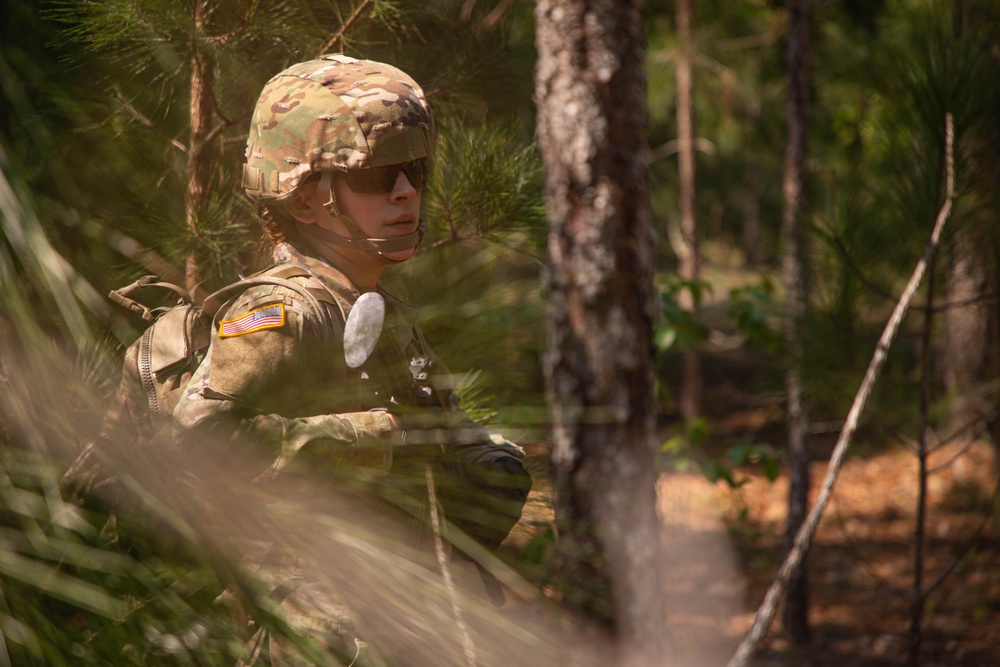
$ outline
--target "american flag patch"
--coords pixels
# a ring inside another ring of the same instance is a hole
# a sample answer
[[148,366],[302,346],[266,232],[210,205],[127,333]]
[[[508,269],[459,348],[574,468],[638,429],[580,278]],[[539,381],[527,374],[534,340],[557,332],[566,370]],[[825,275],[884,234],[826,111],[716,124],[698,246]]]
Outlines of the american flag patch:
[[266,329],[282,327],[285,322],[285,316],[284,305],[279,303],[255,310],[235,320],[221,321],[219,332],[220,338],[237,336]]

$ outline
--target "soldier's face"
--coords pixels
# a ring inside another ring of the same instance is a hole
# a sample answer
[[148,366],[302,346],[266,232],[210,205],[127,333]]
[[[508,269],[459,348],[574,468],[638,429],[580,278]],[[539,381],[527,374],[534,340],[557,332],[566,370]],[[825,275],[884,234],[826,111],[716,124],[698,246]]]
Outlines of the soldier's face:
[[[419,223],[420,208],[422,191],[415,188],[403,171],[399,171],[391,190],[384,193],[357,193],[349,188],[343,175],[335,174],[333,180],[333,187],[336,200],[336,206],[340,213],[351,218],[367,238],[386,239],[407,235],[415,231]],[[310,207],[316,216],[315,223],[327,230],[343,236],[353,236],[341,219],[332,215],[323,205],[327,202],[328,196],[320,187],[315,186],[305,193]],[[377,261],[360,250],[338,247],[337,252],[350,255],[353,262]],[[382,253],[386,258],[395,261],[402,261],[410,258],[416,249],[410,248],[398,251]]]

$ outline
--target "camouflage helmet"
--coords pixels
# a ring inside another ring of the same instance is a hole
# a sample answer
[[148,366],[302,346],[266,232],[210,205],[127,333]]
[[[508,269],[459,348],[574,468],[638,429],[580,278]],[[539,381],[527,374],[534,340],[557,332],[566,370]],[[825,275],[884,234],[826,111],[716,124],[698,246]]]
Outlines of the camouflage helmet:
[[256,200],[284,199],[309,175],[319,172],[377,167],[407,162],[429,156],[434,150],[436,133],[429,106],[419,85],[401,70],[386,64],[334,54],[294,65],[274,76],[265,86],[254,110],[248,139],[242,184],[249,197]]

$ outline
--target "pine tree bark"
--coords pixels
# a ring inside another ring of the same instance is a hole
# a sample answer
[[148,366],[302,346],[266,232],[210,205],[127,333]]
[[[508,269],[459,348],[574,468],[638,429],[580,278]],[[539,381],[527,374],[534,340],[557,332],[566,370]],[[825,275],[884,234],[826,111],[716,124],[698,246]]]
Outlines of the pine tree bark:
[[[693,0],[677,0],[676,17],[679,48],[676,68],[680,223],[681,241],[678,271],[681,279],[691,284],[700,279],[700,255],[696,209],[696,162],[692,70],[691,66],[693,42],[692,13]],[[702,386],[701,368],[697,350],[684,350],[682,362],[682,381],[679,400],[680,415],[687,420],[695,419],[700,413]],[[698,304],[691,290],[682,290],[678,302],[682,308],[697,316]]]
[[[965,212],[962,225],[953,231],[945,280],[944,339],[941,365],[945,388],[952,401],[950,432],[979,433],[982,426],[987,429],[995,445],[1000,447],[1000,414],[997,409],[996,391],[989,389],[1000,373],[1000,233],[996,221],[1000,209],[993,194],[1000,189],[1000,131],[996,122],[1000,109],[1000,95],[977,96],[976,113],[964,118],[961,141],[963,190],[982,203]],[[996,44],[995,35],[982,27],[995,25],[1000,16],[996,3],[988,0],[965,0],[953,9],[952,39],[956,42]],[[980,63],[986,80],[1000,68],[1000,53],[995,49],[984,49],[982,53],[990,53]]]
[[557,558],[565,600],[614,629],[624,655],[614,664],[663,665],[666,661],[660,527],[655,508],[656,449],[651,337],[657,313],[653,268],[653,233],[649,202],[646,90],[641,0],[537,0],[536,11],[538,141],[546,169],[549,261],[544,275],[547,294],[547,346],[544,362],[553,426],[553,460],[558,532]]
[[1000,283],[997,268],[998,235],[993,222],[974,221],[979,224],[967,224],[956,229],[953,238],[951,258],[945,285],[947,308],[945,312],[943,371],[946,391],[953,397],[953,424],[949,431],[957,431],[966,424],[988,419],[993,407],[990,396],[977,389],[996,378],[1000,369],[1000,320],[996,297]]
[[[187,182],[185,193],[185,222],[194,238],[199,237],[199,219],[205,201],[210,175],[211,161],[206,149],[213,119],[212,88],[214,84],[214,65],[209,54],[199,44],[200,37],[206,33],[209,11],[208,1],[204,0],[192,0],[193,31],[190,58],[190,132],[188,145]],[[194,250],[188,252],[185,263],[185,273],[186,289],[193,294],[202,277]]]
[[[809,95],[809,58],[811,42],[812,0],[790,0],[789,5],[789,31],[787,61],[788,79],[788,93],[786,106],[787,130],[783,186],[784,203],[782,231],[783,251],[783,277],[786,294],[785,335],[790,344],[790,360],[786,375],[789,469],[788,516],[786,526],[786,547],[790,549],[808,511],[810,479],[807,441],[809,420],[808,407],[802,384],[802,359],[803,345],[801,323],[806,313],[808,294],[806,262],[807,252],[803,220],[808,208],[805,185],[807,173]],[[804,644],[809,640],[809,592],[806,557],[790,580],[782,618],[786,632],[793,643]]]

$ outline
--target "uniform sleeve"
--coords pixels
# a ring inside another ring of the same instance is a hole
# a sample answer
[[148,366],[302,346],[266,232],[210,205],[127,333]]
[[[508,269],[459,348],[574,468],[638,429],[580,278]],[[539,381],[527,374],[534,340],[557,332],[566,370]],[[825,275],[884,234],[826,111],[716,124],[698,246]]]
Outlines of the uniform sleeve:
[[385,474],[391,466],[393,446],[401,439],[393,416],[384,411],[336,412],[333,406],[344,405],[344,385],[338,386],[333,351],[343,347],[339,332],[323,334],[319,317],[291,290],[276,286],[260,286],[249,289],[231,306],[216,329],[207,356],[193,375],[173,414],[180,441],[188,446],[211,446],[229,449],[235,456],[252,457],[260,463],[255,468],[268,475],[346,467],[369,468],[373,474]]

